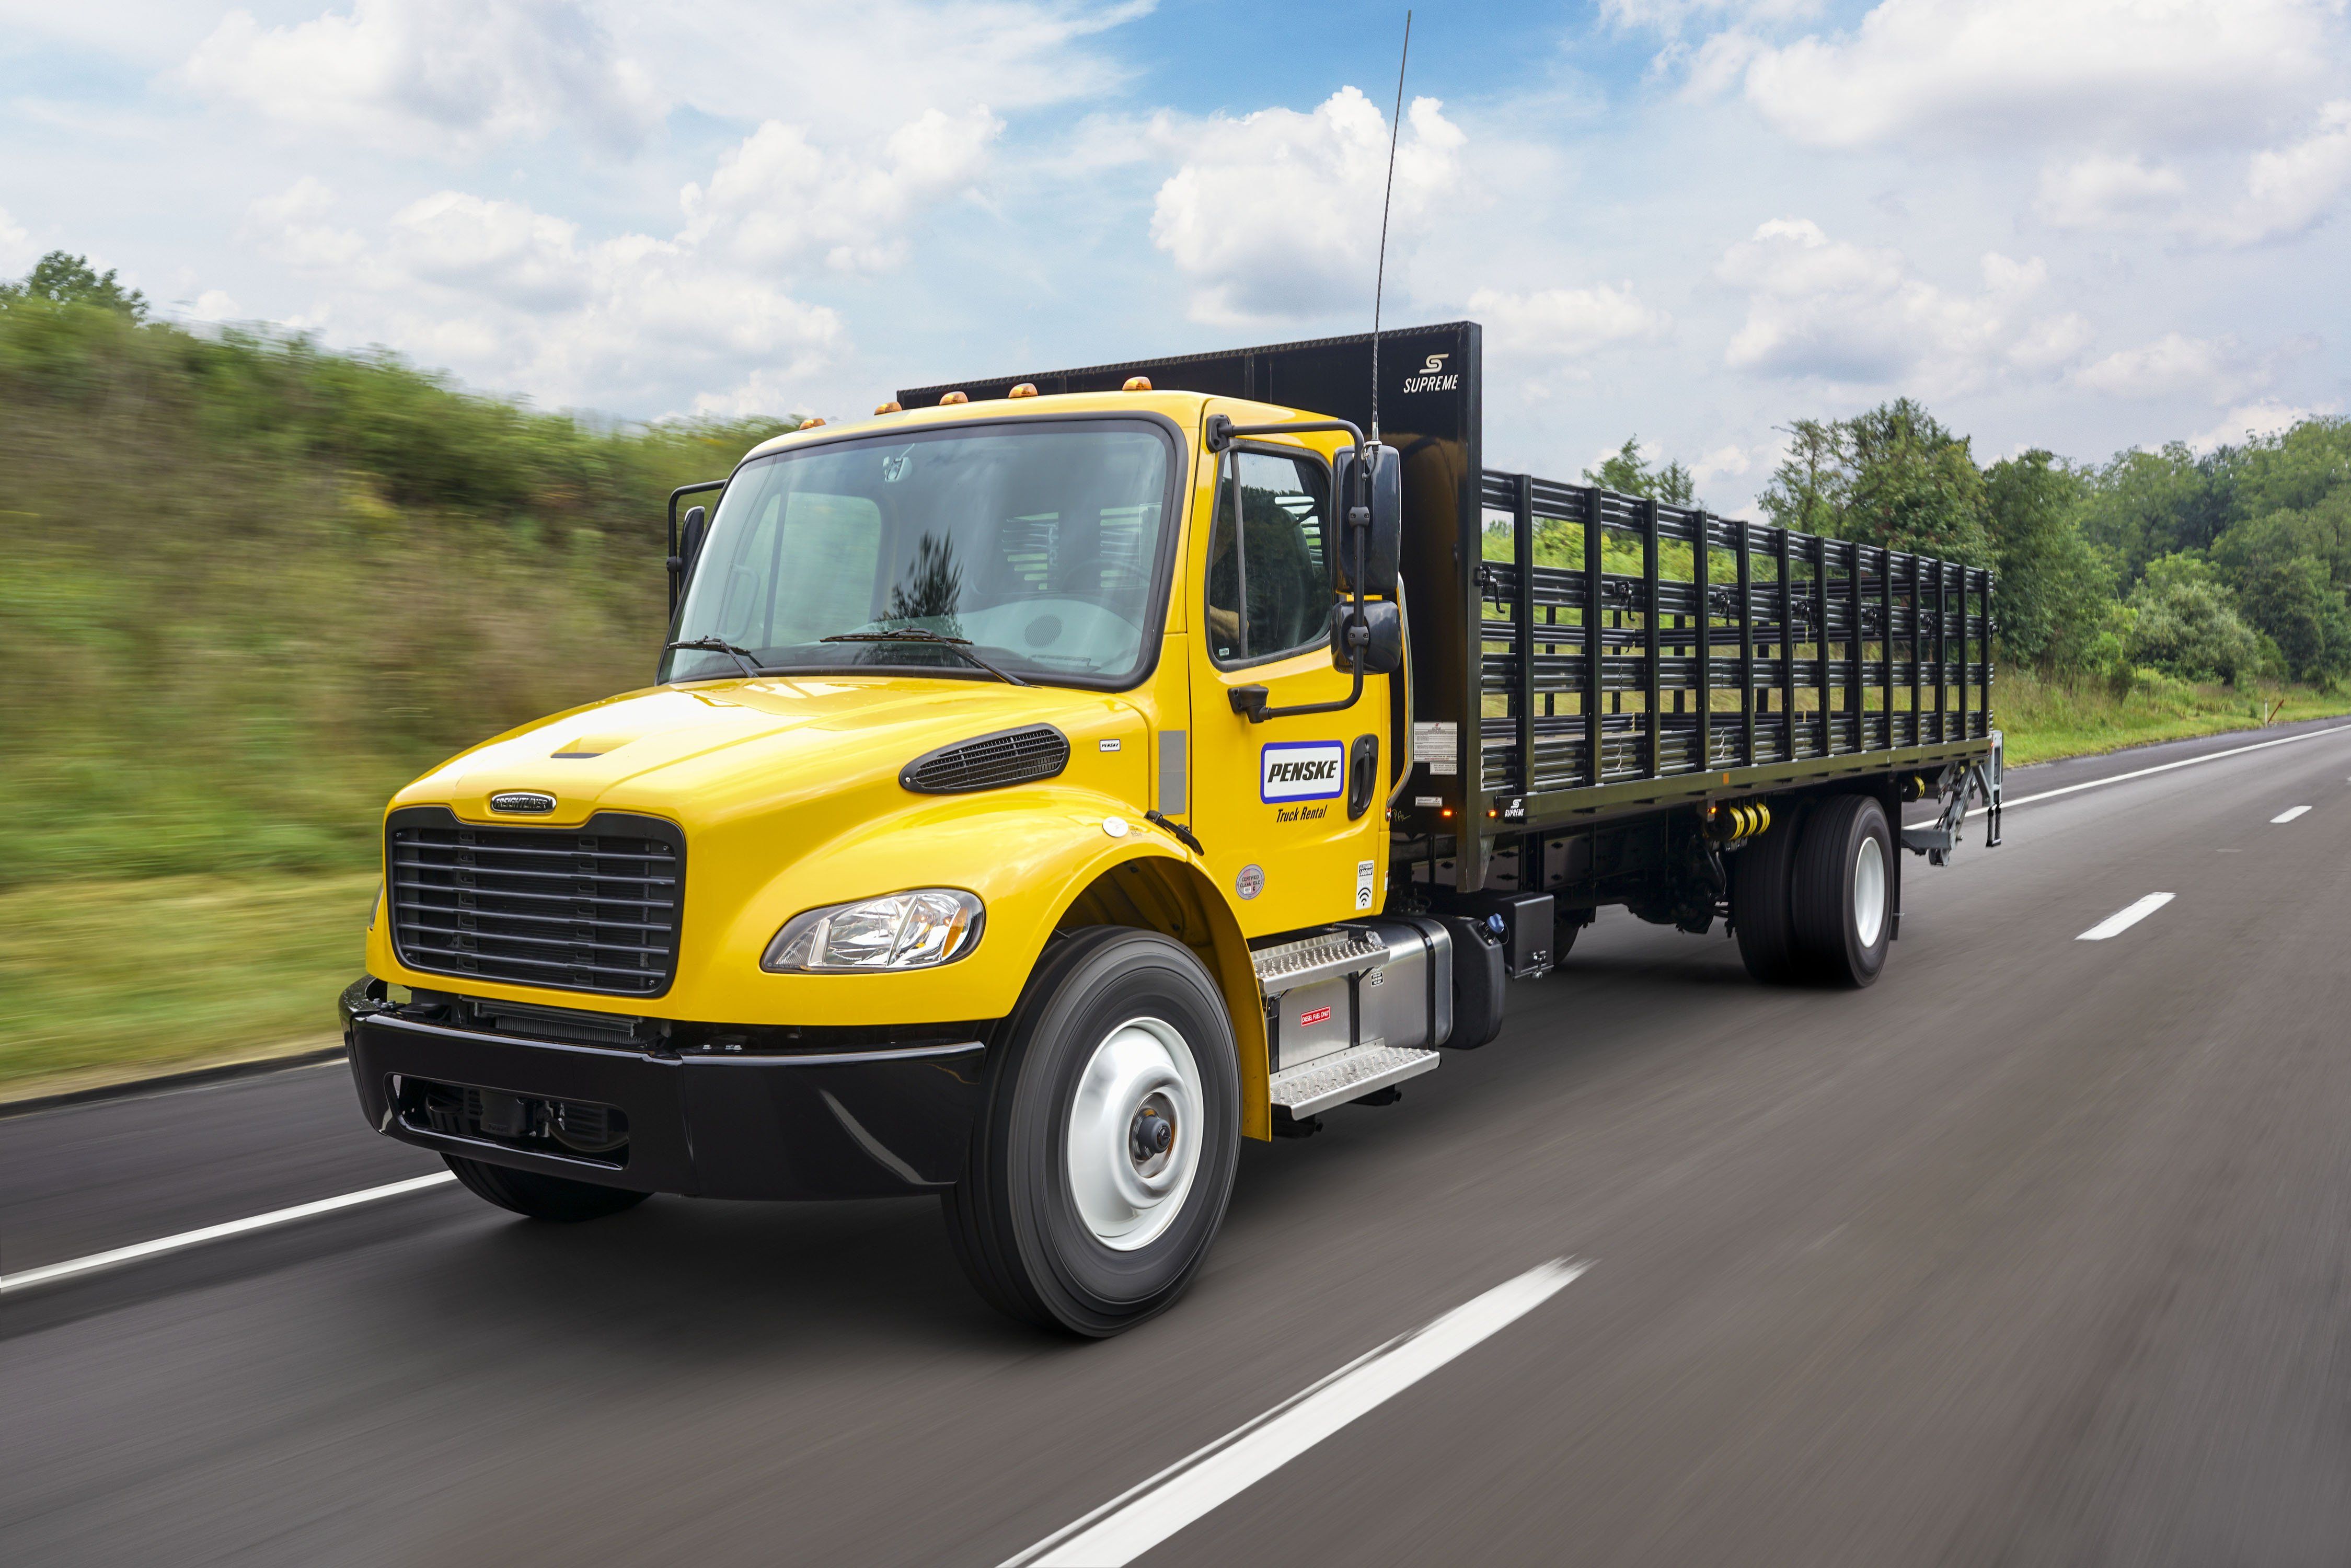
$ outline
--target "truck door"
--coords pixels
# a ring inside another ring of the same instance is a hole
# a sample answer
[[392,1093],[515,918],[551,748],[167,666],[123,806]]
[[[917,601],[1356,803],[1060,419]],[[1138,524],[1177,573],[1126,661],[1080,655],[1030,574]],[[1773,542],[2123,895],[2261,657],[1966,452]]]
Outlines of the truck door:
[[1379,756],[1389,701],[1384,676],[1367,678],[1362,700],[1344,711],[1251,721],[1230,702],[1235,688],[1261,685],[1274,708],[1344,699],[1353,681],[1332,659],[1329,629],[1337,590],[1332,558],[1342,531],[1333,518],[1331,466],[1303,443],[1252,438],[1222,454],[1211,527],[1196,529],[1187,587],[1192,611],[1193,822],[1213,874],[1235,899],[1245,934],[1253,936],[1378,911],[1384,898],[1386,759]]

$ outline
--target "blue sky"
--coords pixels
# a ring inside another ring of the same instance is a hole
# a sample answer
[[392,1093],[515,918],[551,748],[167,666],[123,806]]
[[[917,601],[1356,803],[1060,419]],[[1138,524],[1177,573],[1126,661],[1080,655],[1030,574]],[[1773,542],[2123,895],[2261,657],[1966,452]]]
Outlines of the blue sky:
[[[1402,7],[1242,5],[1236,0],[563,4],[544,0],[302,0],[235,7],[134,0],[73,8],[0,0],[0,275],[55,246],[87,252],[187,320],[289,323],[338,345],[383,344],[481,388],[626,416],[862,411],[900,384],[1364,329]],[[1768,475],[1786,422],[1914,394],[1993,457],[2038,444],[2080,459],[2174,438],[2210,443],[2350,405],[2351,32],[2340,0],[1607,0],[1418,7],[1389,261],[1390,322],[1474,317],[1488,324],[1489,462],[1567,477],[1631,434],[1698,469],[1709,505],[1741,508]]]

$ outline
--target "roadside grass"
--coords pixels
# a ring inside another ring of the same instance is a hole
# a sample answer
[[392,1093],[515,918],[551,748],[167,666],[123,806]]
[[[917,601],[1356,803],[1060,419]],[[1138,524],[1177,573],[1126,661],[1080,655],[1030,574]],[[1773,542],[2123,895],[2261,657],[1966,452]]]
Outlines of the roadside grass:
[[378,878],[371,872],[220,877],[186,876],[91,883],[50,883],[0,894],[0,1100],[21,1098],[329,1044],[335,1039],[334,997],[363,967],[365,910]]
[[2004,737],[2005,761],[2014,767],[2163,741],[2262,727],[2272,707],[2271,724],[2351,714],[2351,690],[2318,691],[2304,686],[2257,688],[2247,692],[2219,685],[2193,685],[2142,673],[2127,693],[2118,695],[2103,681],[2044,681],[2032,672],[2001,669],[1994,692],[1994,712]]

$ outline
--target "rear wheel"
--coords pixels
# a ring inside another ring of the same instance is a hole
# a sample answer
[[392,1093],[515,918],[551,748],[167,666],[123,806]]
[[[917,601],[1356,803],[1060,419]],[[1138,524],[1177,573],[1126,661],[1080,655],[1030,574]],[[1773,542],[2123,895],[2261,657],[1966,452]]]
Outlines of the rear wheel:
[[1729,858],[1731,917],[1743,963],[1752,977],[1765,984],[1787,984],[1800,977],[1801,961],[1792,911],[1792,883],[1801,821],[1792,808],[1774,819],[1771,827]]
[[462,1185],[487,1202],[533,1218],[563,1223],[584,1221],[624,1211],[643,1202],[649,1194],[509,1168],[452,1155],[443,1156]]
[[987,1300],[1014,1317],[1091,1337],[1108,1337],[1165,1310],[1193,1278],[1220,1227],[1237,1166],[1239,1122],[1237,1045],[1218,987],[1189,948],[1156,932],[1102,926],[1078,933],[1050,954],[1030,983],[1002,1046],[993,1052],[965,1178],[945,1196],[946,1217],[959,1260]]
[[1841,795],[1822,805],[1806,821],[1796,856],[1792,904],[1797,940],[1806,967],[1812,975],[1830,984],[1860,988],[1874,984],[1885,963],[1891,930],[1893,852],[1890,831],[1883,807],[1872,796]]

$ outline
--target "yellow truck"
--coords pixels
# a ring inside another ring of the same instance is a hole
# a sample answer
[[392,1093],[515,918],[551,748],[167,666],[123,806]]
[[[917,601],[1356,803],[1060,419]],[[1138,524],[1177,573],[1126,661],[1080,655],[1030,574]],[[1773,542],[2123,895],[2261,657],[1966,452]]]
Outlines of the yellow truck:
[[[1240,1139],[1310,1134],[1336,1106],[1394,1104],[1403,1083],[1499,1031],[1509,984],[1545,975],[1604,904],[1700,934],[1725,920],[1761,981],[1867,986],[1899,931],[1902,849],[1944,861],[1974,799],[1999,809],[1987,571],[1482,466],[1479,328],[1468,323],[904,391],[866,420],[803,425],[670,499],[673,622],[653,685],[492,738],[421,777],[390,802],[366,972],[340,998],[350,1063],[366,1118],[381,1134],[437,1152],[480,1197],[542,1220],[586,1220],[663,1193],[773,1200],[935,1193],[974,1284],[1007,1312],[1080,1335],[1113,1334],[1167,1307],[1201,1264],[1228,1207]],[[1932,796],[1939,817],[1905,831],[1900,805]]]

